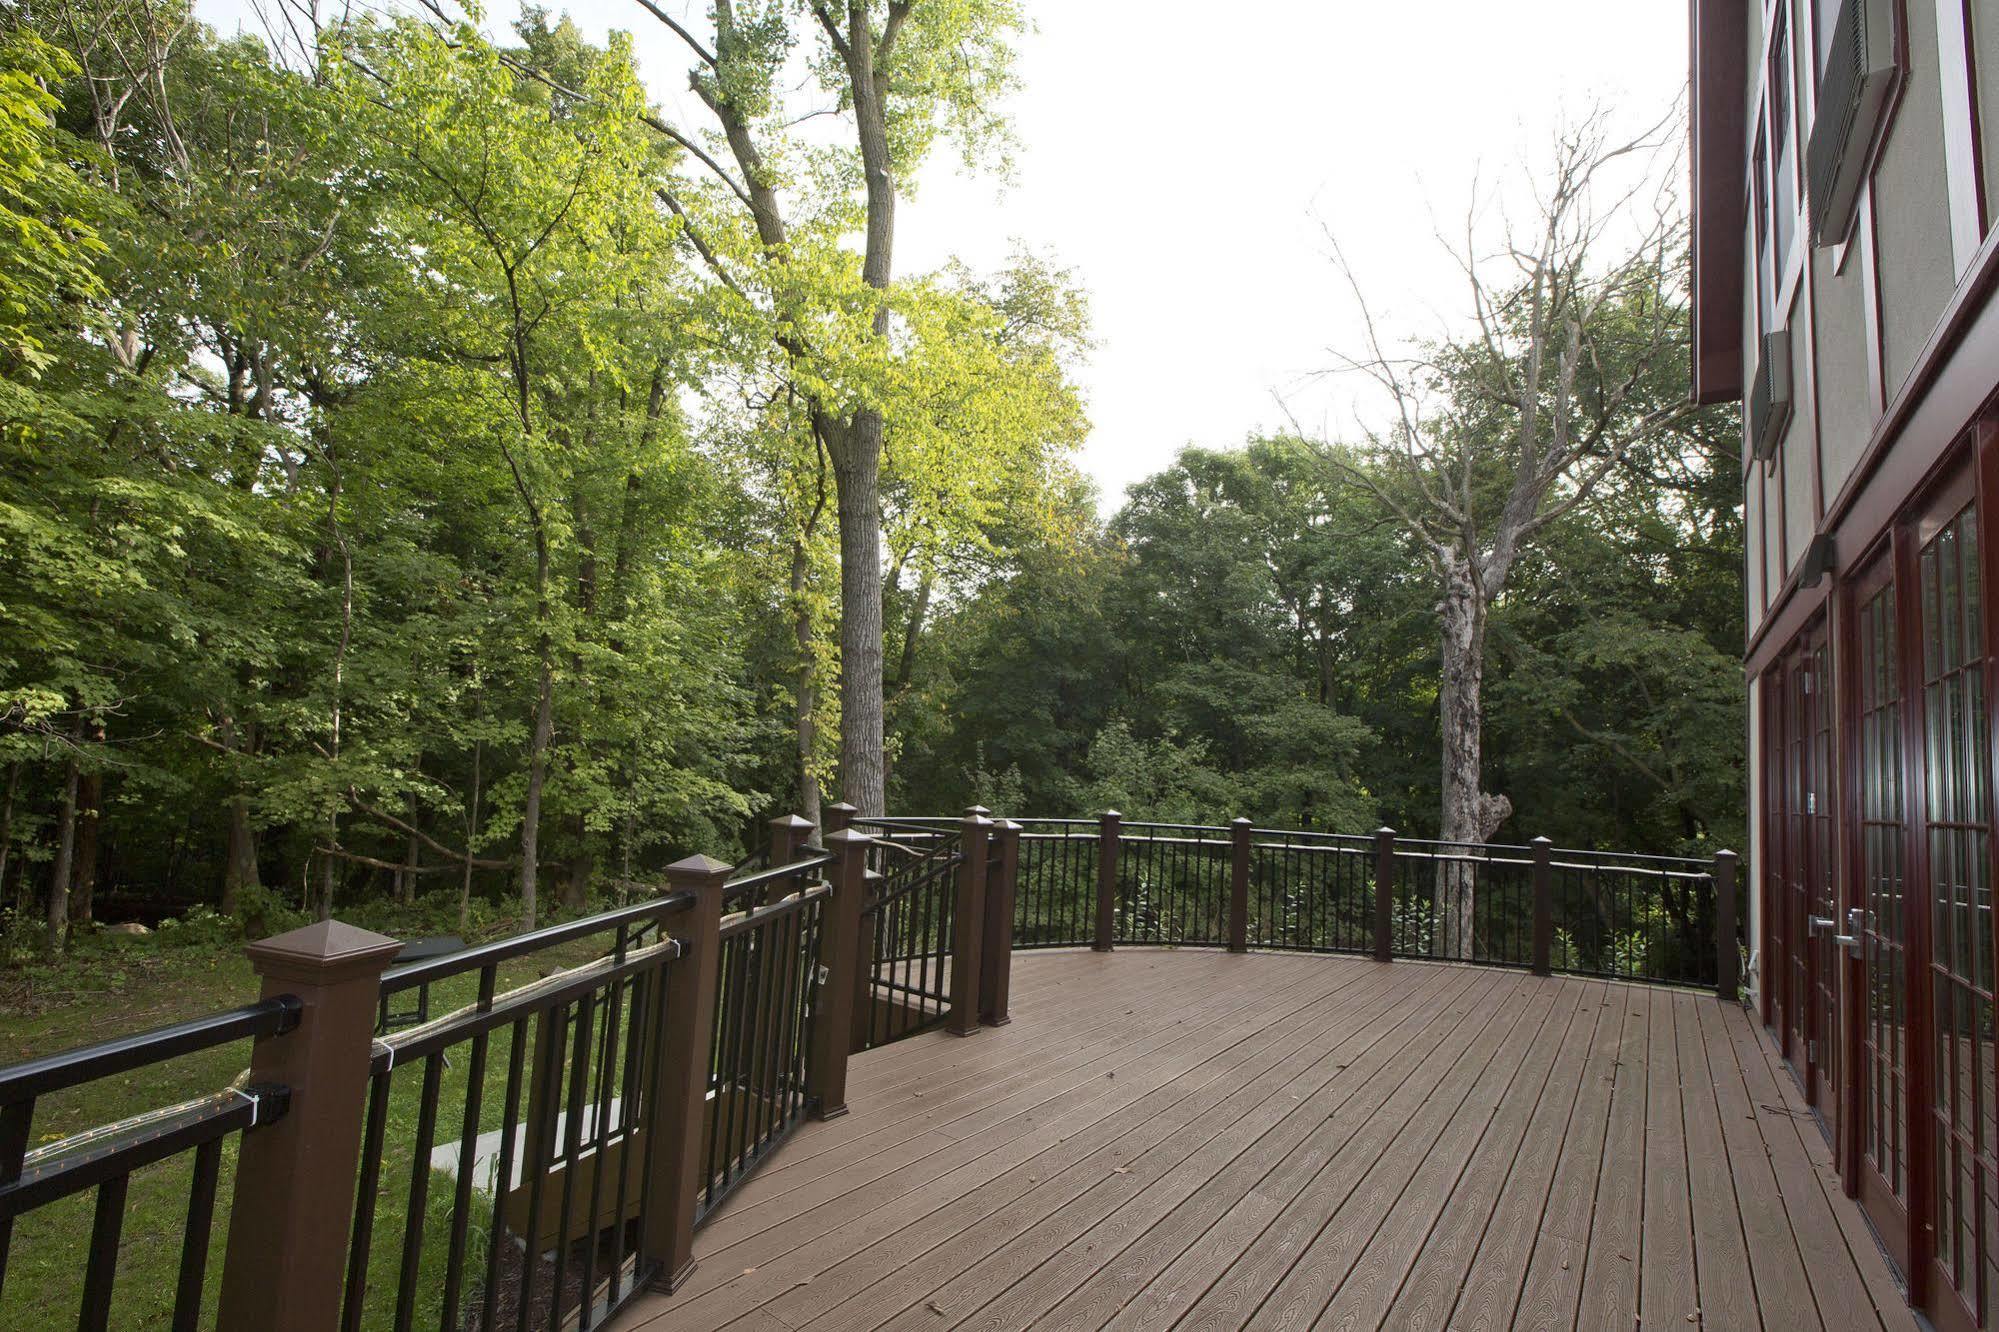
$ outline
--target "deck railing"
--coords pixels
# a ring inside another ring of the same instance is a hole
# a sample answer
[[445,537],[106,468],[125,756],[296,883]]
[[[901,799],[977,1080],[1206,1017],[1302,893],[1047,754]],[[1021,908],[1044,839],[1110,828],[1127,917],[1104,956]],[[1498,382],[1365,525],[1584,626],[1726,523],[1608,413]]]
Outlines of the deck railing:
[[1260,828],[1243,818],[1227,826],[1129,822],[1113,811],[1094,819],[1022,820],[1013,943],[1018,948],[1155,944],[1374,954],[1478,963],[1737,992],[1742,929],[1735,898],[1736,856],[1726,850],[1709,859],[1556,848],[1544,838],[1525,845],[1406,839],[1385,828],[1367,836]]
[[[331,921],[249,947],[264,997],[244,1009],[0,1071],[0,1284],[21,1217],[95,1188],[93,1240],[79,1280],[80,1327],[110,1327],[126,1184],[135,1170],[185,1161],[189,1186],[171,1325],[199,1326],[206,1285],[217,1285],[221,1325],[304,1329],[593,1327],[642,1289],[672,1289],[691,1268],[694,1229],[807,1118],[843,1114],[849,1054],[941,1025],[959,1036],[1005,1022],[1013,948],[1162,946],[1372,953],[1707,987],[1733,998],[1740,951],[1733,854],[1703,860],[1503,845],[1262,829],[1244,818],[1225,825],[989,817],[863,819],[839,804],[825,810],[827,836],[795,816],[773,821],[770,851],[738,869],[698,856],[671,866],[657,895],[635,905],[450,955],[392,967],[400,943]],[[243,1039],[255,1042],[237,1085],[29,1150],[38,1098]],[[446,1013],[390,1035],[377,1030],[377,1014],[414,989]],[[221,1223],[228,1233],[217,1276],[209,1235]]]
[[[97,1189],[94,1236],[78,1282],[79,1328],[139,1325],[141,1317],[112,1308],[128,1179],[136,1169],[180,1163],[190,1182],[171,1325],[305,1329],[592,1328],[644,1288],[670,1288],[690,1269],[693,1230],[809,1116],[842,1112],[849,1044],[826,1033],[850,1029],[870,836],[848,831],[813,848],[809,823],[777,820],[771,850],[749,874],[698,856],[670,867],[660,893],[641,903],[452,954],[394,967],[400,942],[331,921],[249,946],[265,997],[242,1009],[0,1071],[0,1294],[20,1220],[86,1189]],[[28,1150],[38,1098],[247,1040],[249,1072],[233,1086]],[[443,1015],[386,1033],[377,1018],[413,990]],[[210,1233],[227,1228],[217,1276]]]

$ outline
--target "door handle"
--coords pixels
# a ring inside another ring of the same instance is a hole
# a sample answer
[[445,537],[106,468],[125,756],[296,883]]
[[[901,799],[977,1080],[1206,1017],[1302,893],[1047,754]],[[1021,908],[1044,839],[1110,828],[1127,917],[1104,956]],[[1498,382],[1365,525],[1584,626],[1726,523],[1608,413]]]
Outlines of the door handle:
[[1851,933],[1833,935],[1834,942],[1848,950],[1850,954],[1857,957],[1861,952],[1861,932],[1865,917],[1864,909],[1856,907],[1848,909],[1847,918],[1847,928]]
[[1835,930],[1837,926],[1837,922],[1834,918],[1817,916],[1808,916],[1808,924],[1810,932],[1818,933]]

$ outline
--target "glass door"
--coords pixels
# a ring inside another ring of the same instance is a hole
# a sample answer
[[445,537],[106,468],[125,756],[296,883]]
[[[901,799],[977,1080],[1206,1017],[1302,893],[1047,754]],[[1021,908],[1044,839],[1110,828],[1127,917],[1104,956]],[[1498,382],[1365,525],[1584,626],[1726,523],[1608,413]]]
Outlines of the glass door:
[[1908,927],[1904,896],[1906,844],[1904,715],[1897,598],[1891,558],[1884,557],[1858,579],[1852,596],[1850,659],[1857,721],[1853,752],[1857,817],[1858,925],[1863,979],[1849,1009],[1858,1033],[1858,1065],[1854,1071],[1860,1129],[1860,1197],[1881,1236],[1906,1272],[1908,1265],[1908,1212],[1909,1180]]
[[1924,1119],[1932,1275],[1932,1310],[1952,1297],[1973,1322],[1985,1321],[1994,1289],[1995,1206],[1993,1094],[1993,932],[1990,865],[1991,755],[1986,695],[1986,647],[1978,512],[1968,477],[1925,514],[1917,526],[1916,592],[1920,599],[1921,799],[1927,890],[1928,1107]]

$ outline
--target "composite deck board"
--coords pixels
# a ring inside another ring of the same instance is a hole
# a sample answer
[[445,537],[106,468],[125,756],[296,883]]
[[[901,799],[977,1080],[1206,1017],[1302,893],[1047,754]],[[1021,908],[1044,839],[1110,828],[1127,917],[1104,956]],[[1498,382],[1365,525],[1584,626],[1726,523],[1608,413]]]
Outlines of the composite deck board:
[[853,1058],[846,1118],[806,1125],[696,1234],[697,1269],[679,1292],[645,1297],[613,1323],[614,1331],[1125,1327],[1631,1328],[1712,1328],[1915,1327],[1858,1209],[1842,1195],[1822,1134],[1749,1013],[1697,993],[1443,964],[1319,956],[1124,949],[1016,952],[1011,1025],[962,1039],[931,1031]]

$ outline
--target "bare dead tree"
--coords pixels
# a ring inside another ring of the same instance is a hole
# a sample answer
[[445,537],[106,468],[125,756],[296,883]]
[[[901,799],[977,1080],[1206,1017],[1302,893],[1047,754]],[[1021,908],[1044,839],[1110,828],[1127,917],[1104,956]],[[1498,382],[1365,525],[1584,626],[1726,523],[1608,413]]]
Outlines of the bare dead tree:
[[[1370,421],[1363,410],[1357,452],[1321,448],[1327,462],[1373,495],[1404,529],[1436,582],[1441,656],[1441,839],[1452,842],[1487,842],[1512,812],[1508,797],[1482,790],[1483,677],[1489,613],[1520,556],[1550,525],[1585,504],[1637,446],[1690,410],[1680,394],[1660,402],[1657,379],[1684,351],[1679,268],[1687,226],[1674,180],[1681,136],[1678,110],[1636,137],[1615,137],[1601,109],[1557,136],[1547,176],[1534,183],[1532,231],[1505,225],[1495,253],[1480,248],[1476,190],[1460,237],[1444,241],[1468,284],[1475,327],[1408,353],[1390,346],[1360,279],[1329,231],[1331,258],[1359,307],[1363,342],[1326,372],[1359,375],[1379,409]],[[1475,894],[1471,861],[1440,860],[1432,947],[1440,956],[1471,956]]]

